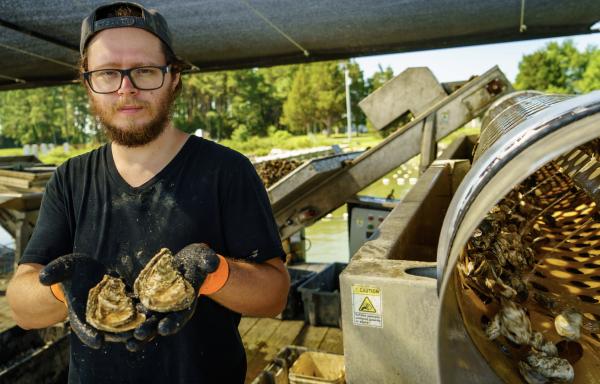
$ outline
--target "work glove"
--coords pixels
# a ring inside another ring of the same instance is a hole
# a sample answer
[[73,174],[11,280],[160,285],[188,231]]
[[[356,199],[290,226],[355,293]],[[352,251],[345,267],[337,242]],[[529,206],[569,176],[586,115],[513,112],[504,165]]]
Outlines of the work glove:
[[[53,293],[58,299],[66,304],[71,328],[81,341],[86,345],[94,349],[98,349],[102,347],[105,341],[116,342],[126,342],[133,339],[133,331],[117,333],[112,333],[101,331],[93,327],[86,322],[86,310],[89,290],[100,282],[105,274],[109,274],[106,267],[98,261],[83,254],[69,254],[59,257],[48,264],[39,272],[39,280],[43,285],[50,286]],[[142,340],[137,340],[133,343],[138,347]]]
[[194,314],[199,294],[209,295],[221,289],[227,281],[229,274],[229,266],[227,261],[223,256],[219,255],[207,245],[202,243],[196,243],[187,246],[174,255],[174,266],[192,286],[196,294],[192,303],[188,309],[167,313],[147,312],[148,320],[134,331],[134,337],[138,340],[146,340],[157,333],[162,336],[172,335],[180,331]]

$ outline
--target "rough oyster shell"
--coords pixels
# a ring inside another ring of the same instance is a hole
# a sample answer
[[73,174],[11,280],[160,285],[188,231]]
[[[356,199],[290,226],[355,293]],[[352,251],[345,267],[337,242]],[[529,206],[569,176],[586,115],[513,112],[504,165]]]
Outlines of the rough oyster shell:
[[121,332],[133,329],[145,321],[145,315],[137,312],[131,298],[127,296],[125,289],[125,284],[119,279],[108,275],[104,275],[103,279],[94,287],[89,290],[86,311],[86,321],[99,330],[111,332]]
[[574,370],[571,364],[565,359],[558,357],[547,356],[545,353],[532,351],[525,360],[518,363],[520,373],[528,384],[564,383],[571,383],[574,379]]
[[192,304],[196,294],[194,289],[191,285],[174,266],[173,256],[168,249],[163,248],[153,257],[140,273],[134,284],[134,292],[139,298],[141,302],[146,308],[159,312],[166,312],[182,310],[189,307]]

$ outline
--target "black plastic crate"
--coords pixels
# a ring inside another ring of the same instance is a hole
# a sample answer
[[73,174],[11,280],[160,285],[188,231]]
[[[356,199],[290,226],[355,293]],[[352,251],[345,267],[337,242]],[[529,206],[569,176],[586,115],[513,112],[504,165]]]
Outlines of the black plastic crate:
[[299,286],[307,280],[317,274],[313,271],[303,270],[304,269],[287,268],[290,276],[290,287],[286,307],[281,314],[281,318],[285,320],[293,320],[304,319],[304,308],[301,295],[298,290]]
[[298,289],[301,293],[304,306],[305,320],[312,325],[333,326],[337,327],[341,326],[341,311],[339,287],[339,276],[348,263],[336,263],[331,264],[301,285]]

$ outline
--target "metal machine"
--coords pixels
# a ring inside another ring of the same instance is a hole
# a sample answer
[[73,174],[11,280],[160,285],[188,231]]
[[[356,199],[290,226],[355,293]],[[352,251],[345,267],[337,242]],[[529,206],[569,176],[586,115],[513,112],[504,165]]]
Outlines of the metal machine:
[[[472,141],[465,138],[459,140],[428,168],[411,191],[381,225],[378,236],[367,242],[356,254],[341,276],[342,311],[347,379],[349,383],[375,382],[382,383],[439,382],[443,383],[560,382],[591,383],[599,377],[600,284],[598,280],[600,224],[597,207],[600,191],[600,92],[574,97],[523,92],[511,94],[495,102],[484,116],[481,135],[471,165]],[[362,310],[360,305],[367,297],[374,305],[370,312]]]
[[[270,188],[268,192],[277,224],[282,238],[286,239],[304,227],[308,226],[343,204],[361,190],[415,156],[421,153],[421,165],[424,170],[435,158],[437,142],[484,112],[490,104],[512,90],[510,83],[498,68],[494,67],[482,75],[472,79],[450,94],[437,82],[429,70],[425,68],[414,68],[399,76],[401,81],[392,80],[363,102],[370,105],[364,109],[371,121],[384,114],[379,120],[383,126],[388,126],[412,108],[414,119],[393,133],[380,143],[361,154],[347,154],[311,161],[298,168]],[[389,95],[397,95],[396,109],[390,114],[385,103]],[[438,92],[423,93],[423,82],[436,85]],[[415,94],[424,96],[427,102],[420,102],[415,110]],[[406,92],[407,87],[415,92]],[[385,104],[377,103],[378,98]]]
[[[531,383],[541,379],[580,383],[594,382],[600,375],[599,366],[600,300],[598,274],[600,255],[600,219],[598,215],[600,188],[600,92],[576,97],[520,93],[501,100],[489,112],[486,118],[472,168],[461,184],[450,205],[441,231],[438,252],[438,283],[441,303],[438,327],[438,348],[439,376],[441,382],[514,382],[525,378]],[[507,317],[518,318],[517,324],[507,321]],[[478,251],[485,248],[492,250],[489,254]]]

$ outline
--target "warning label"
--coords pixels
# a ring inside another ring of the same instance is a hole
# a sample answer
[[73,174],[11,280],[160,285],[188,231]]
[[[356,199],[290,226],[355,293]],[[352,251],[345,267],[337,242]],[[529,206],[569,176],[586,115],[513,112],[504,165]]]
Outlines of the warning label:
[[382,328],[383,326],[382,313],[382,297],[380,288],[372,286],[356,285],[352,285],[353,324],[359,326],[375,327]]

